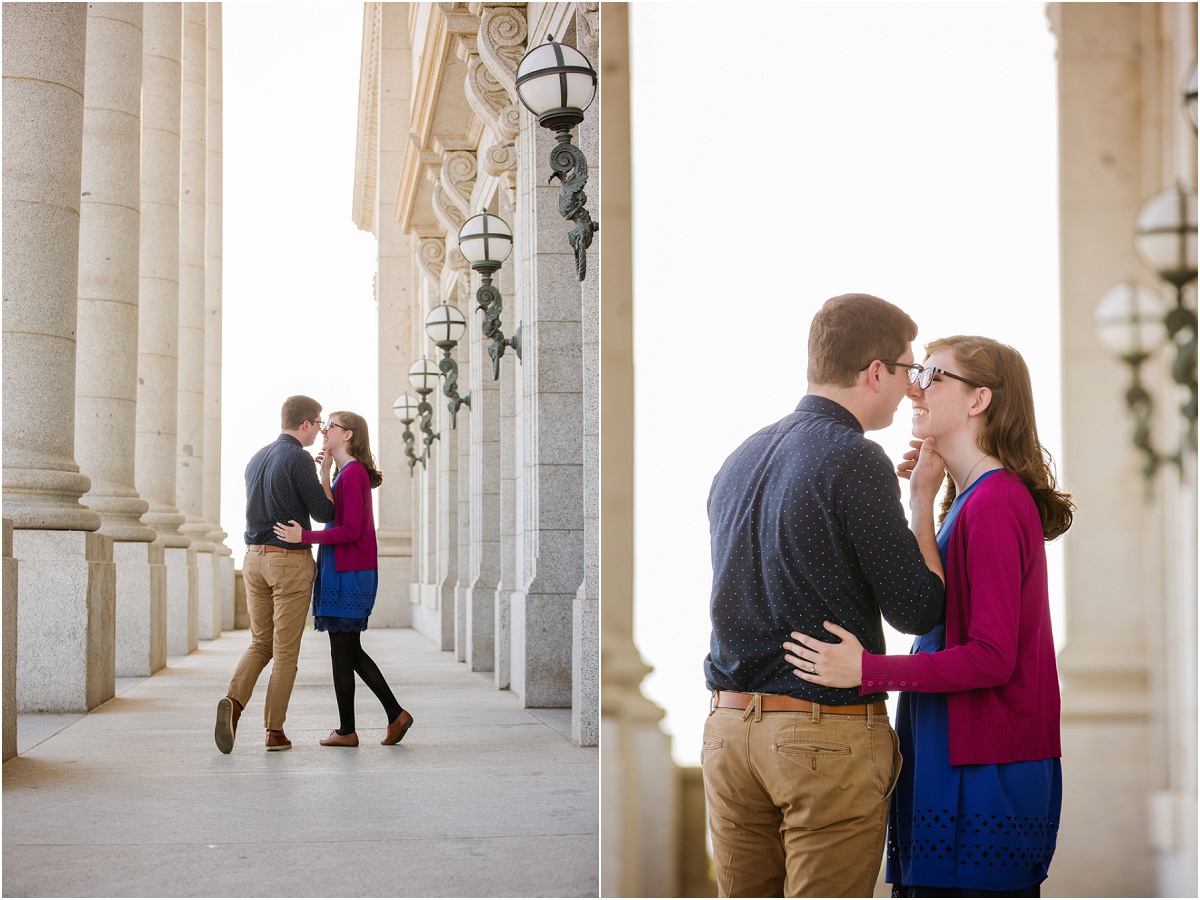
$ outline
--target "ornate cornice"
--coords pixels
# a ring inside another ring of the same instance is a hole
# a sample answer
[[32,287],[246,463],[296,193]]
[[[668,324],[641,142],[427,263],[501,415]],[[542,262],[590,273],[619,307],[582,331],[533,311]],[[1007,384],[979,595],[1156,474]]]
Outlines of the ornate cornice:
[[470,200],[477,176],[478,168],[475,153],[464,150],[451,150],[444,153],[440,173],[440,182],[445,192],[444,196],[462,213],[464,222],[471,214]]
[[443,235],[417,235],[417,262],[423,274],[435,285],[440,283],[441,273],[446,261],[446,243]]

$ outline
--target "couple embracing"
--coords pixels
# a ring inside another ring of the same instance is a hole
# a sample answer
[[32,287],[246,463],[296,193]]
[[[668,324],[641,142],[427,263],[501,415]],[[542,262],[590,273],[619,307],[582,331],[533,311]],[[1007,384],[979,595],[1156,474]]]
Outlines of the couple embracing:
[[[1053,854],[1061,806],[1060,700],[1050,619],[1044,543],[1068,530],[1074,510],[1069,496],[1057,488],[1049,457],[1038,439],[1029,371],[1019,352],[990,338],[960,335],[930,342],[922,364],[912,355],[917,326],[900,308],[868,294],[847,294],[828,300],[812,320],[808,345],[808,391],[794,412],[746,440],[727,460],[710,488],[709,513],[714,578],[710,609],[713,631],[704,673],[712,696],[701,756],[718,884],[721,896],[872,896],[887,836],[887,874],[894,896],[1038,896]],[[889,427],[903,397],[912,402],[912,446],[896,469],[865,432]],[[910,655],[886,655],[881,619],[917,637]],[[884,701],[890,691],[900,691],[896,729],[892,728]],[[908,479],[911,522],[905,518],[897,476]],[[944,483],[937,529],[933,503]]]
[[[375,663],[361,647],[361,632],[366,629],[377,591],[378,565],[371,491],[383,481],[370,448],[367,424],[360,415],[346,411],[330,412],[327,422],[321,418],[322,405],[301,394],[287,398],[281,410],[281,435],[252,458],[245,472],[247,494],[244,575],[252,638],[217,709],[215,741],[222,754],[232,752],[238,720],[267,661],[274,660],[264,706],[265,746],[270,752],[292,748],[283,727],[296,673],[301,639],[311,603],[315,629],[329,633],[334,688],[341,726],[319,742],[323,746],[358,747],[354,711],[355,673],[372,690],[383,706],[388,722],[382,745],[398,744],[414,721],[412,715],[399,704]],[[313,444],[320,433],[325,441],[316,461],[303,449]],[[312,519],[326,524],[325,530],[315,531],[307,527]],[[315,563],[312,556],[311,544],[321,547]]]

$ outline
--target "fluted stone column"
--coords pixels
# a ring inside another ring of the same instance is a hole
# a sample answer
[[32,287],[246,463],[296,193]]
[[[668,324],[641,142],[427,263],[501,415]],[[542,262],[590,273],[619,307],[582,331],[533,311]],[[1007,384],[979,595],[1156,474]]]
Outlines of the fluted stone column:
[[13,557],[19,561],[21,576],[16,686],[19,711],[84,711],[113,696],[114,588],[111,540],[91,533],[100,527],[100,516],[78,502],[91,486],[74,459],[77,296],[85,50],[87,13],[85,4],[3,4],[3,501],[5,516],[13,521]]
[[453,651],[457,662],[465,659],[462,640],[466,634],[459,634],[456,585],[458,574],[458,495],[459,481],[458,477],[459,435],[457,429],[450,428],[449,415],[441,395],[440,387],[429,396],[435,412],[434,426],[441,436],[435,446],[430,468],[436,470],[437,486],[437,509],[434,523],[437,549],[434,575],[440,613],[441,646],[443,650]]
[[4,4],[3,279],[4,310],[3,499],[5,514],[16,527],[93,531],[100,526],[100,516],[78,503],[91,484],[75,462],[75,392],[79,211],[82,153],[84,52],[86,28],[86,4],[14,3]]
[[223,182],[222,23],[221,3],[209,2],[207,6],[207,98],[206,181],[205,345],[204,518],[210,529],[208,539],[214,546],[214,589],[220,615],[214,615],[209,634],[202,637],[217,638],[222,629],[232,629],[234,624],[233,567],[232,550],[223,543],[228,534],[221,528],[222,342],[222,186]]
[[139,289],[141,92],[142,84],[142,5],[138,3],[101,3],[88,6],[80,243],[76,396],[76,458],[93,483],[83,501],[102,515],[101,532],[113,538],[117,583],[115,667],[120,675],[148,675],[165,664],[165,574],[162,545],[151,545],[157,533],[139,520],[148,507],[135,486]]
[[168,611],[168,653],[179,655],[195,651],[199,635],[209,636],[219,611],[214,575],[214,546],[208,539],[210,528],[204,519],[205,331],[205,256],[206,234],[207,28],[206,3],[184,3],[181,73],[181,169],[179,283],[179,363],[177,421],[177,502],[186,519],[180,530],[191,539],[196,552],[198,581],[198,606],[188,609],[186,621],[180,618],[174,608]]
[[151,672],[166,665],[167,620],[188,622],[188,610],[198,608],[198,577],[195,554],[189,539],[178,530],[185,518],[176,506],[177,396],[178,385],[180,130],[182,7],[176,3],[148,3],[144,5],[141,182],[140,293],[139,300],[136,483],[149,508],[141,520],[156,530],[158,542],[163,548],[166,571],[166,599],[160,623],[152,615]]

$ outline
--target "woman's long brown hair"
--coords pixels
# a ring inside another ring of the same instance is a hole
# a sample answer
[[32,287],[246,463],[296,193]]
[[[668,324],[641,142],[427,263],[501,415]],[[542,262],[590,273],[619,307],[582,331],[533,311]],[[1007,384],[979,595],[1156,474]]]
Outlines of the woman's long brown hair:
[[[958,368],[955,373],[991,389],[991,402],[983,414],[984,419],[978,438],[979,449],[999,460],[1005,468],[1017,475],[1031,493],[1038,509],[1045,539],[1051,540],[1066,532],[1072,524],[1075,507],[1069,494],[1058,489],[1052,458],[1038,437],[1029,369],[1019,352],[1007,345],[986,337],[960,335],[933,340],[926,347],[926,356],[948,348],[954,355]],[[946,480],[947,489],[942,501],[940,522],[944,520],[956,496],[954,482],[947,471]]]
[[356,413],[345,411],[336,411],[328,414],[329,418],[337,416],[340,424],[353,433],[349,445],[349,452],[351,456],[362,464],[367,471],[372,489],[379,487],[383,479],[383,475],[377,468],[375,458],[370,449],[368,426],[364,418]]

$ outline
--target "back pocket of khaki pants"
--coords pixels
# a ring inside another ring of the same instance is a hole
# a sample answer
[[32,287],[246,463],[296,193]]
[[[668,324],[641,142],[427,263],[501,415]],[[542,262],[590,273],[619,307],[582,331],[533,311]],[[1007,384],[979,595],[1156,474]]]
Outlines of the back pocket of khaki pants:
[[801,764],[809,766],[813,771],[817,770],[819,762],[836,760],[848,758],[853,754],[850,745],[826,742],[802,741],[780,741],[775,744],[775,750]]
[[723,747],[723,739],[716,737],[710,736],[706,734],[703,738],[701,754],[701,764],[703,764],[705,758],[710,752],[718,750]]

